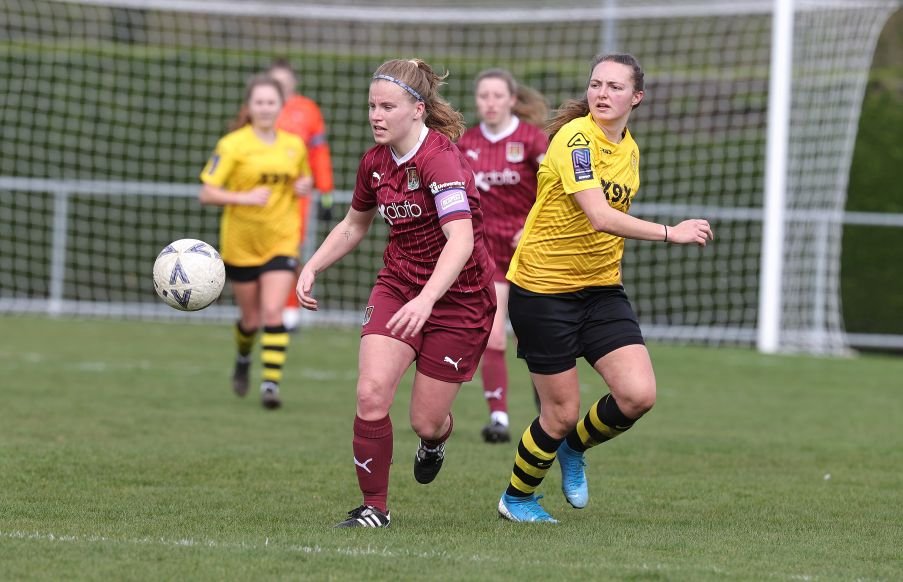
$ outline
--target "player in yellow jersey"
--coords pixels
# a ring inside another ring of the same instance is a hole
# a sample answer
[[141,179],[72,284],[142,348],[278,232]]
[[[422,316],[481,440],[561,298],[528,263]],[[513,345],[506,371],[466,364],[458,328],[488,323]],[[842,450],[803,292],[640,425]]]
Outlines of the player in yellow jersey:
[[[525,359],[541,401],[541,413],[524,432],[517,449],[509,485],[498,504],[499,515],[513,521],[556,522],[538,502],[534,493],[557,456],[562,472],[562,487],[567,501],[575,508],[585,507],[588,501],[583,452],[628,430],[655,403],[656,385],[652,365],[635,315],[622,286],[620,266],[625,238],[705,246],[714,236],[707,220],[691,219],[674,226],[640,220],[627,213],[639,186],[639,150],[626,126],[631,112],[644,99],[644,73],[632,55],[616,54],[595,58],[584,99],[565,102],[547,128],[552,140],[538,172],[537,199],[529,214],[506,278],[510,279],[509,317],[518,340],[518,357]],[[587,414],[580,420],[580,397],[576,358],[585,357],[611,390],[591,406]]]
[[[299,136],[306,145],[315,188],[318,192],[317,215],[319,219],[331,224],[334,182],[331,157],[327,137],[326,125],[319,106],[314,100],[296,92],[298,78],[294,69],[286,58],[276,58],[266,72],[279,82],[283,89],[285,103],[277,120],[277,128]],[[295,294],[290,293],[283,311],[283,323],[290,332],[297,330],[301,319],[299,303]],[[311,196],[299,199],[300,222],[300,239],[303,246],[307,234],[310,215]],[[316,232],[311,232],[312,237],[316,238]]]
[[284,102],[281,85],[269,76],[262,75],[252,78],[247,87],[244,105],[233,125],[233,131],[220,139],[213,154],[200,176],[203,183],[199,196],[201,204],[223,206],[220,231],[220,250],[241,316],[234,331],[238,352],[233,375],[233,388],[237,395],[244,396],[248,391],[250,356],[257,330],[262,326],[262,372],[261,397],[264,407],[272,409],[281,406],[279,389],[289,336],[282,322],[282,307],[294,284],[300,238],[298,198],[310,196],[313,182],[305,145],[299,137],[276,129],[276,120]]

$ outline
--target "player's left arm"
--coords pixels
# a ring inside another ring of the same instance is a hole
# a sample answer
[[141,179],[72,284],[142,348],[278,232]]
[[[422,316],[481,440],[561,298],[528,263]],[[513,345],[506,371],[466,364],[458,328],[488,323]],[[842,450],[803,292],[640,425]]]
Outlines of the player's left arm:
[[688,219],[674,226],[647,221],[637,218],[611,207],[600,187],[593,187],[574,193],[575,199],[588,218],[594,230],[636,240],[661,241],[679,244],[695,244],[705,247],[707,242],[714,239],[714,233],[708,221],[704,219]]
[[433,272],[419,295],[399,309],[387,323],[387,327],[392,334],[404,338],[416,335],[430,316],[434,305],[448,290],[457,278],[473,253],[474,247],[474,233],[471,219],[467,217],[449,221],[441,227],[447,239]]
[[369,230],[377,211],[375,206],[368,210],[362,211],[350,208],[345,218],[335,226],[314,254],[305,264],[299,276],[296,286],[296,294],[302,307],[311,310],[318,310],[318,303],[312,294],[313,286],[317,275],[355,249],[363,239]]

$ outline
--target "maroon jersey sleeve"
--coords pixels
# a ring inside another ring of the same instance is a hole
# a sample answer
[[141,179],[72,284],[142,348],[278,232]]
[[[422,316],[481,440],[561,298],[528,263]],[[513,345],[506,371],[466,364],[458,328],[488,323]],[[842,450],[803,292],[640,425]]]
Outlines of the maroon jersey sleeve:
[[472,188],[473,174],[470,168],[463,165],[458,152],[453,146],[425,159],[421,169],[425,183],[433,197],[440,225],[443,225],[450,221],[465,218],[471,218],[472,214],[470,202],[467,191],[468,181]]

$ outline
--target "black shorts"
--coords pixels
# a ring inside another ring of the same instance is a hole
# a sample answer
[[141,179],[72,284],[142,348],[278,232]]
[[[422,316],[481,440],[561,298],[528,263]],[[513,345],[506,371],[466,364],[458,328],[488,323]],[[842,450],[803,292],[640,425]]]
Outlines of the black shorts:
[[636,344],[645,345],[635,314],[622,286],[593,287],[570,293],[544,294],[531,292],[511,283],[509,299],[509,317],[517,339],[517,356],[526,360],[530,372],[549,375],[566,371],[576,366],[576,359],[582,356],[592,366],[603,356],[621,347]]
[[276,256],[260,266],[241,266],[241,267],[225,264],[225,273],[228,279],[237,282],[250,282],[258,279],[264,272],[282,270],[294,272],[299,265],[299,261],[296,257],[282,256]]

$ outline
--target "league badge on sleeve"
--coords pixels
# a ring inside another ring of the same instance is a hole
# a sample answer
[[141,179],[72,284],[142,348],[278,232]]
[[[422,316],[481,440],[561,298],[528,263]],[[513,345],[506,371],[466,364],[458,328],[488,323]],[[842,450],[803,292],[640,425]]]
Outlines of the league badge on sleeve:
[[407,184],[407,190],[411,191],[419,189],[421,184],[419,175],[415,166],[406,168]]
[[208,163],[208,172],[207,170],[208,175],[213,175],[218,167],[220,160],[220,154],[217,152],[215,152],[210,159]]
[[521,163],[524,159],[525,148],[523,142],[508,142],[506,145],[506,161],[509,163]]
[[587,148],[580,148],[572,151],[572,163],[576,182],[591,180],[593,179],[592,164],[590,150]]

